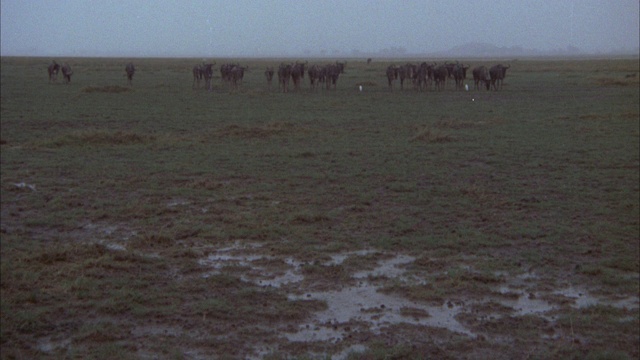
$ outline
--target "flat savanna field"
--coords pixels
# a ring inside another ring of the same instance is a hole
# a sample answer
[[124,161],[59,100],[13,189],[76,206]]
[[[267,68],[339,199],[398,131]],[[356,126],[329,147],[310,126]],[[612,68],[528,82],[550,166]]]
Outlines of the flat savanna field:
[[192,88],[191,68],[202,59],[134,59],[137,68],[132,87],[127,87],[124,68],[129,59],[66,58],[74,71],[70,84],[47,82],[47,58],[1,58],[1,358],[118,359],[302,358],[371,359],[403,358],[472,359],[635,359],[639,357],[640,115],[639,59],[581,59],[459,60],[470,65],[510,64],[502,91],[478,91],[455,91],[451,81],[443,92],[388,89],[384,72],[388,64],[410,61],[348,61],[335,90],[310,91],[307,77],[300,91],[278,92],[277,77],[269,90],[263,73],[266,66],[279,66],[281,59],[236,60],[250,68],[237,90],[223,84],[216,69],[212,92]]

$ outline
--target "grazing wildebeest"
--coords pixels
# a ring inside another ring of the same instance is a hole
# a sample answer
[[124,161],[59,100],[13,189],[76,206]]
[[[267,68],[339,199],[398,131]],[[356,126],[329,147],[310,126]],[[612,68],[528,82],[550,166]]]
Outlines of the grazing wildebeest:
[[290,64],[286,64],[282,63],[279,67],[278,74],[279,82],[279,86],[282,86],[283,92],[288,92],[289,78],[290,80],[292,65]]
[[212,88],[213,66],[215,65],[215,61],[214,63],[204,64],[202,65],[201,69],[202,77],[204,78],[205,82],[205,89],[211,92]]
[[393,81],[397,79],[398,77],[398,69],[399,68],[394,65],[389,65],[386,70],[386,75],[388,80],[388,84],[390,91],[393,91]]
[[434,70],[433,74],[435,85],[436,90],[443,90],[445,86],[448,73],[447,65],[438,65]]
[[73,73],[70,66],[69,65],[65,63],[61,68],[62,73],[66,83],[70,83],[71,77],[71,76]]
[[466,78],[466,70],[470,67],[468,66],[465,67],[463,64],[456,64],[454,67],[453,72],[453,76],[455,80],[455,86],[456,90],[462,90],[464,86],[464,81]]
[[300,83],[301,79],[304,79],[305,65],[308,63],[302,63],[296,62],[296,64],[292,66],[290,74],[294,85],[294,90],[299,90]]
[[344,74],[344,70],[346,66],[346,62],[340,62],[336,61],[336,66],[340,74]]
[[267,67],[264,73],[268,84],[269,90],[272,86],[272,81],[274,73],[273,67]]
[[192,88],[199,88],[200,82],[203,78],[203,65],[198,64],[193,67],[192,71],[193,75],[193,81]]
[[510,69],[510,65],[505,67],[501,64],[499,64],[494,66],[489,69],[489,73],[491,78],[491,83],[493,87],[493,89],[497,91],[497,90],[502,88],[504,78],[506,77],[506,72],[509,67]]
[[485,86],[488,91],[490,88],[490,82],[489,73],[486,67],[484,66],[478,66],[480,67],[475,67],[472,71],[476,90],[480,90],[479,85],[481,81]]
[[56,81],[57,77],[57,75],[60,69],[60,65],[55,61],[52,61],[52,62],[48,67],[49,82]]
[[132,79],[135,73],[135,66],[131,62],[126,65],[125,70],[127,77],[127,81],[129,86],[132,86]]
[[313,90],[317,89],[317,85],[321,80],[322,75],[323,77],[323,69],[319,66],[314,64],[310,67],[308,71],[308,75],[310,80],[310,86],[312,90]]
[[367,64],[370,64],[372,62],[372,58],[368,58],[367,60]]

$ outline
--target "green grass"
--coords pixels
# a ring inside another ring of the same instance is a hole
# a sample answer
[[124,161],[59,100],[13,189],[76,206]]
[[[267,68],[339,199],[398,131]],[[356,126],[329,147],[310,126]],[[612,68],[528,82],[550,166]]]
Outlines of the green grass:
[[[388,91],[384,71],[388,62],[349,61],[336,90],[310,92],[306,81],[301,91],[284,94],[268,87],[262,73],[266,66],[278,66],[280,59],[238,59],[250,68],[241,87],[232,91],[215,73],[213,92],[192,88],[191,68],[199,59],[137,59],[133,87],[126,86],[125,60],[90,58],[67,59],[75,71],[70,84],[49,84],[45,71],[49,58],[1,58],[0,164],[2,287],[2,357],[164,357],[187,358],[194,352],[243,358],[256,346],[281,345],[266,352],[303,356],[340,350],[335,348],[287,343],[277,333],[291,330],[325,305],[314,301],[288,301],[286,289],[263,289],[241,279],[252,270],[242,266],[203,279],[206,270],[197,260],[234,242],[258,243],[269,256],[294,258],[306,262],[301,271],[309,284],[349,282],[359,266],[368,267],[375,259],[332,266],[321,265],[333,253],[373,248],[381,252],[411,254],[419,259],[408,269],[431,282],[425,285],[388,283],[386,290],[415,300],[437,301],[489,293],[497,270],[514,276],[530,271],[540,274],[552,289],[569,279],[606,295],[638,296],[640,213],[640,114],[638,77],[638,59],[513,60],[502,92],[456,92],[450,83],[443,92]],[[591,350],[588,341],[578,344],[526,343],[548,357],[591,356],[595,358],[638,357],[637,337],[615,329],[618,313],[596,314],[607,325],[601,328],[587,324],[586,315],[577,318],[583,340],[611,333],[621,340]],[[442,357],[435,345],[400,343],[383,350],[376,336],[367,341],[369,358],[426,354]],[[455,357],[491,357],[468,342],[451,340],[442,347]],[[58,341],[71,339],[71,345],[44,354],[33,344],[47,335]],[[172,327],[172,333],[128,336],[141,328]],[[523,327],[526,337],[536,332],[537,321]],[[126,250],[112,250],[104,244],[123,244]],[[164,343],[164,348],[149,345],[136,348],[138,343]],[[494,63],[470,59],[472,66]]]

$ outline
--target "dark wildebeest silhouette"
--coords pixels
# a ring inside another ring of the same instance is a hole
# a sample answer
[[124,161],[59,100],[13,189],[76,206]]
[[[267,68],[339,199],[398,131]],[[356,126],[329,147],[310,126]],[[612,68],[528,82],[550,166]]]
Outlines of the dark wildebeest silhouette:
[[438,65],[434,70],[433,76],[434,78],[435,86],[436,90],[443,90],[446,84],[446,79],[448,76],[448,72],[447,65]]
[[228,74],[230,86],[234,89],[237,89],[238,85],[238,82],[242,82],[244,76],[244,72],[247,68],[248,67],[238,66],[240,65],[235,65],[229,70]]
[[503,81],[506,76],[506,72],[510,65],[505,67],[501,63],[490,68],[489,72],[491,80],[491,84],[494,90],[502,89]]
[[476,90],[480,90],[479,85],[482,82],[488,91],[490,88],[490,83],[491,85],[488,69],[484,66],[478,66],[480,67],[475,67],[472,72],[474,80],[475,88]]
[[71,74],[72,76],[73,72],[70,67],[66,62],[61,68],[62,73],[66,83],[70,83],[71,79]]
[[399,68],[394,65],[389,65],[386,70],[386,76],[388,80],[388,84],[390,92],[391,91],[393,91],[393,81],[395,81],[398,77],[398,69]]
[[204,64],[203,64],[201,68],[202,76],[205,81],[205,89],[211,92],[212,88],[213,66],[215,65],[215,61],[214,63]]
[[136,70],[134,65],[131,62],[126,65],[125,70],[127,77],[127,82],[129,86],[132,86],[132,80]]
[[227,64],[222,64],[220,68],[221,79],[223,83],[226,82],[230,82],[232,81],[231,74],[231,70],[235,67],[240,65],[237,63],[225,63]]
[[269,89],[271,89],[272,85],[272,81],[274,73],[273,67],[267,67],[264,73],[268,84]]
[[[236,63],[234,64],[228,63],[226,64],[222,64],[220,67],[220,77],[222,78],[222,82],[225,83],[225,82],[229,84],[230,86],[233,79],[231,75],[231,70],[236,67],[240,67],[240,64]],[[249,69],[245,65],[242,69],[241,75],[240,82],[242,82],[242,78],[244,78],[244,70]]]
[[456,64],[454,67],[453,71],[453,75],[455,82],[455,89],[458,90],[462,90],[464,87],[464,81],[466,78],[466,72],[469,67],[470,66],[466,66],[466,67],[462,64]]
[[49,82],[51,83],[53,81],[55,82],[57,78],[57,75],[60,69],[60,65],[55,61],[52,61],[52,62],[48,67]]
[[368,58],[367,60],[367,64],[370,64],[372,62],[372,58]]
[[341,73],[344,73],[344,63],[337,62],[334,64],[329,64],[324,67],[326,85],[326,89],[330,91],[331,87],[332,85],[335,91],[337,87],[337,81]]
[[346,66],[346,62],[339,62],[337,61],[333,64],[328,64],[322,67],[320,71],[319,82],[325,82],[327,90],[330,90],[333,85],[334,91],[337,87],[337,81],[340,75],[340,74],[344,74],[344,70]]
[[199,88],[200,84],[200,82],[203,78],[203,65],[198,64],[194,66],[192,70],[193,78],[192,88]]
[[289,80],[291,75],[292,65],[290,64],[286,64],[282,63],[279,67],[278,74],[279,86],[281,86],[283,92],[288,92]]
[[305,79],[304,78],[305,67],[307,63],[302,63],[296,62],[296,64],[292,66],[291,71],[291,78],[293,82],[295,90],[299,90],[301,79]]
[[454,68],[458,63],[458,61],[455,62],[457,63],[451,63],[445,62],[445,66],[447,71],[447,77],[449,78],[453,78],[453,72]]
[[412,79],[413,77],[414,69],[415,65],[408,63],[404,65],[403,65],[398,68],[398,75],[400,79],[401,89],[402,91],[403,89],[404,81],[407,79]]
[[416,71],[414,75],[414,80],[416,83],[417,90],[421,91],[428,89],[429,83],[433,75],[433,67],[425,62],[423,62],[420,66],[416,68]]
[[310,82],[310,88],[313,90],[317,89],[317,87],[323,76],[323,68],[319,66],[314,64],[309,68],[308,73],[309,78]]

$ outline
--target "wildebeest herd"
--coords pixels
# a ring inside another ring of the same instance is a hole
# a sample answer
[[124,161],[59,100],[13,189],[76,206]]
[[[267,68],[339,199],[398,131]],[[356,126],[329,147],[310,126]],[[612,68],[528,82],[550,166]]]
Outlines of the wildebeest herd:
[[[455,90],[462,90],[465,86],[464,81],[470,66],[462,64],[456,61],[455,63],[446,62],[441,64],[423,62],[419,65],[410,63],[398,66],[394,64],[388,66],[384,74],[387,79],[389,91],[393,91],[394,82],[399,79],[401,91],[405,89],[405,81],[417,91],[429,90],[433,86],[437,92],[445,89],[447,79],[453,80],[455,84]],[[285,93],[290,91],[289,85],[292,81],[294,91],[300,91],[306,73],[308,77],[311,91],[315,91],[323,85],[326,90],[336,89],[339,76],[345,73],[346,62],[338,62],[321,65],[314,64],[309,66],[308,61],[303,62],[297,61],[293,63],[281,63],[277,70],[279,90]],[[477,66],[472,69],[475,90],[479,90],[483,87],[487,90],[501,90],[509,65],[496,64],[488,69],[484,66]],[[248,66],[242,66],[237,63],[225,63],[220,66],[220,75],[222,82],[235,89],[242,83],[245,72],[249,70]],[[215,62],[204,63],[193,66],[192,71],[193,78],[192,89],[200,88],[200,83],[204,79],[204,88],[209,91],[213,90],[212,83]],[[59,65],[55,60],[48,67],[49,82],[56,82],[58,71],[62,71],[66,83],[70,83],[73,72],[68,64]],[[125,68],[127,83],[131,87],[136,68],[130,61]],[[273,66],[268,66],[264,72],[268,88],[271,89],[273,77],[276,73]],[[371,64],[371,59],[367,59],[367,64]]]
[[65,62],[61,67],[56,61],[52,61],[52,62],[48,67],[49,82],[55,82],[57,79],[57,75],[59,71],[62,71],[65,83],[70,83],[73,72],[70,66]]
[[[435,90],[439,91],[444,90],[447,79],[452,79],[455,83],[455,90],[462,90],[464,87],[464,81],[467,75],[467,71],[470,66],[459,63],[460,62],[452,63],[447,62],[439,65],[435,63],[431,64],[424,62],[419,65],[409,63],[400,66],[392,65],[388,66],[386,70],[386,74],[389,90],[393,92],[393,85],[395,81],[399,79],[401,89],[404,89],[405,80],[411,82],[416,90],[428,90],[433,83]],[[510,65],[506,66],[499,63],[498,65],[492,66],[489,70],[484,66],[475,67],[472,71],[475,87],[478,91],[483,86],[488,90],[492,89],[497,90],[501,89],[503,80]]]

